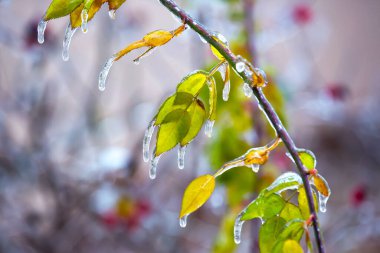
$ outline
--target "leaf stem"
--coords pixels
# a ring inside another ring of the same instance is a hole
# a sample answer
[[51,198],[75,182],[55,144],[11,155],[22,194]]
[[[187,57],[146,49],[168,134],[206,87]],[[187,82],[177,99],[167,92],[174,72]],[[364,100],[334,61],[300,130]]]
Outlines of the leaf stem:
[[[309,207],[313,222],[313,226],[317,247],[319,253],[325,253],[321,232],[320,232],[318,219],[316,209],[314,203],[311,186],[308,180],[308,174],[307,170],[302,163],[298,155],[296,147],[293,140],[283,125],[279,117],[270,103],[265,96],[261,89],[256,87],[251,87],[254,94],[271,124],[273,125],[279,137],[281,138],[293,159],[299,172],[304,184]],[[198,34],[211,45],[227,60],[231,67],[233,67],[236,71],[236,64],[239,60],[237,56],[232,53],[230,49],[221,43],[214,39],[211,32],[207,30],[204,26],[200,24],[193,18],[183,10],[172,0],[159,0],[162,5],[172,13],[177,16],[194,31]],[[248,74],[243,71],[239,73],[240,77],[247,83],[253,83],[253,76]]]

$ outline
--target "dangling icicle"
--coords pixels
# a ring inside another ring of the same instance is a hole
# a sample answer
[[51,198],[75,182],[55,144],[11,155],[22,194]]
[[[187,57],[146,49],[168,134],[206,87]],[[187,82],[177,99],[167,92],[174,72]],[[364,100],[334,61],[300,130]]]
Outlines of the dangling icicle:
[[135,59],[133,60],[134,64],[139,65],[141,59],[142,59],[150,55],[154,52],[156,48],[151,48],[149,49],[141,55]]
[[63,44],[62,58],[64,61],[68,61],[69,59],[69,51],[70,45],[72,38],[75,33],[77,29],[78,28],[72,28],[70,23],[69,23],[66,29]]
[[205,127],[205,135],[210,138],[212,137],[213,128],[215,121],[209,120],[207,120]]
[[257,173],[259,171],[260,167],[260,165],[258,164],[253,164],[252,163],[251,168],[254,173]]
[[109,10],[108,14],[109,14],[110,19],[114,20],[116,17],[116,10]]
[[246,97],[250,98],[253,94],[253,92],[249,84],[245,83],[244,82],[243,89],[244,93]]
[[46,22],[43,18],[39,23],[37,29],[38,35],[38,39],[37,37],[39,44],[43,44],[44,42],[44,35],[47,25],[47,20]]
[[185,228],[187,224],[187,221],[188,215],[184,215],[186,216],[181,217],[179,220],[180,227]]
[[106,80],[108,76],[110,70],[116,58],[116,57],[114,54],[112,57],[108,59],[99,75],[99,78],[98,87],[100,91],[104,91],[106,88]]
[[228,65],[229,64],[223,63],[218,69],[218,71],[220,74],[223,81],[225,81],[226,76],[226,72]]
[[323,194],[319,193],[318,192],[319,200],[319,208],[321,212],[326,212],[327,200],[328,202],[329,196],[324,196]]
[[234,228],[234,241],[236,244],[240,244],[241,240],[241,234],[243,225],[245,221],[241,220],[241,218],[245,212],[245,210],[243,210],[238,216],[235,221]]
[[157,167],[160,157],[161,156],[156,156],[152,155],[151,163],[149,171],[149,176],[151,180],[152,178],[152,180],[156,178],[157,171]]
[[88,31],[88,11],[85,9],[83,9],[81,13],[81,21],[82,21],[81,25],[81,29],[83,33],[87,33]]
[[152,120],[149,125],[145,132],[144,138],[143,141],[143,158],[144,162],[148,162],[149,160],[149,150],[151,139],[152,138],[155,127],[155,120]]
[[188,146],[179,146],[178,153],[178,168],[180,169],[184,169],[185,158],[186,148]]

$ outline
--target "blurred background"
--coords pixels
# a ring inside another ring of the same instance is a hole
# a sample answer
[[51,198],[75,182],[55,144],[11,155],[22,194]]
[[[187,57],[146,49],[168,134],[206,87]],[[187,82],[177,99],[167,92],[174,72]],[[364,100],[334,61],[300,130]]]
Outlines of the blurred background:
[[[256,176],[247,168],[240,168],[238,173],[227,173],[219,180],[212,198],[198,211],[190,216],[187,227],[183,229],[178,225],[178,215],[184,188],[193,178],[217,169],[224,163],[244,153],[248,148],[265,144],[274,138],[274,133],[257,107],[255,100],[246,98],[242,90],[243,82],[233,74],[231,78],[232,89],[229,102],[218,101],[218,114],[212,138],[205,137],[203,130],[187,148],[185,170],[177,170],[176,149],[162,156],[158,167],[158,177],[153,181],[148,178],[148,165],[142,160],[142,141],[145,130],[159,106],[175,89],[181,78],[196,69],[210,69],[216,62],[209,49],[194,32],[189,30],[135,65],[132,61],[140,52],[135,52],[115,64],[110,73],[105,92],[100,92],[97,87],[98,75],[106,59],[119,50],[152,30],[161,29],[172,30],[180,25],[156,0],[129,0],[117,11],[115,21],[109,18],[106,5],[89,24],[89,31],[84,35],[79,29],[72,39],[69,62],[64,62],[61,57],[62,45],[68,17],[48,22],[44,45],[38,45],[36,28],[50,1],[0,0],[0,252],[14,253],[37,252],[257,252],[257,221],[247,222],[243,229],[243,241],[237,248],[233,241],[233,222],[239,211],[282,172],[295,169],[282,146]],[[210,29],[221,33],[229,40],[232,51],[242,55],[267,72],[270,82],[265,91],[291,133],[298,147],[313,150],[318,159],[317,169],[329,182],[332,192],[326,212],[319,214],[327,252],[379,252],[380,244],[380,170],[380,115],[379,111],[380,53],[380,2],[375,0],[356,1],[352,0],[318,1],[242,0],[178,1],[179,4]]]

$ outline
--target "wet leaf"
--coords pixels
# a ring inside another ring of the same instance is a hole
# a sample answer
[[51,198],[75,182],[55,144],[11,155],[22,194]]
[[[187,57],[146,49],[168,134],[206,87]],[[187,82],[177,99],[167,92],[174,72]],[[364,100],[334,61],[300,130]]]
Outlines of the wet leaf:
[[[218,58],[220,60],[224,60],[224,56],[223,58],[222,53],[221,55],[217,49],[215,49],[211,44],[210,46],[211,50],[214,56]],[[228,47],[228,43],[226,41],[224,42],[220,40],[217,36],[213,36],[214,39],[225,46]]]
[[285,206],[285,202],[283,198],[279,195],[274,193],[267,196],[260,194],[254,201],[250,203],[246,209],[246,211],[242,217],[241,216],[241,220],[248,220],[252,219],[257,218],[267,219],[272,217],[275,215],[279,214],[284,207]]
[[215,187],[215,180],[214,176],[210,175],[203,175],[193,180],[188,186],[185,191],[183,196],[182,205],[180,213],[180,218],[193,212],[200,208],[209,198],[213,192]]
[[44,20],[48,20],[58,18],[65,16],[69,14],[81,4],[83,3],[83,0],[53,0],[47,10],[45,15]]
[[287,239],[295,240],[299,242],[301,239],[303,235],[304,231],[304,220],[300,219],[297,219],[287,222],[283,229],[282,229],[280,233],[279,238],[283,240],[289,240]]
[[284,218],[287,222],[288,221],[295,219],[302,219],[303,217],[300,208],[292,203],[288,202],[284,207],[281,212],[280,215],[280,217]]
[[188,131],[184,138],[181,141],[181,146],[185,146],[186,145],[194,139],[201,129],[203,124],[204,124],[206,117],[206,112],[203,103],[199,100],[197,100],[193,102],[193,104],[189,110],[190,120],[190,126]]
[[[84,7],[84,5],[82,4],[74,10],[70,15],[70,17],[71,27],[74,28],[80,27],[82,23],[81,16],[82,11]],[[92,20],[95,15],[106,1],[107,0],[93,0],[91,4],[88,11],[88,21]]]
[[274,216],[265,222],[261,227],[259,233],[259,242],[260,252],[263,253],[271,253],[272,249],[276,242],[278,238],[280,233],[283,229],[286,223],[286,221],[282,218],[278,216]]
[[267,195],[268,194],[275,193],[275,192],[279,193],[286,190],[294,190],[299,188],[303,183],[301,178],[297,173],[291,172],[286,172],[280,176],[265,190]]
[[[298,204],[303,217],[306,221],[310,216],[310,212],[308,203],[305,190],[304,187],[301,187],[298,191]],[[312,190],[314,199],[314,204],[317,211],[318,209],[318,204],[317,195],[314,190]]]
[[187,110],[178,109],[171,112],[165,117],[160,126],[158,132],[157,137],[156,150],[155,155],[156,157],[169,150],[173,148],[185,137],[189,130],[190,124],[190,116]]
[[207,73],[204,71],[197,70],[199,71],[196,71],[191,73],[187,76],[178,84],[177,88],[177,92],[184,92],[194,95],[192,96],[197,96],[205,84],[207,79]]
[[162,122],[169,113],[175,110],[181,109],[184,110],[188,108],[191,104],[193,102],[194,98],[191,94],[182,92],[179,92],[174,94],[167,99],[165,101],[161,106],[156,116],[155,117],[156,119],[155,124],[158,125],[162,123]]
[[214,78],[212,77],[208,80],[209,94],[209,114],[208,119],[212,121],[214,121],[216,117],[216,112],[217,96],[216,83]]
[[331,193],[331,191],[326,180],[320,175],[317,175],[313,177],[313,183],[318,191],[323,195],[326,197],[329,197]]
[[301,149],[297,150],[299,156],[302,162],[307,169],[311,170],[316,168],[316,163],[317,163],[315,155],[309,150],[304,149]]
[[109,9],[112,10],[116,10],[127,0],[108,0]]
[[143,37],[143,41],[147,44],[144,46],[154,47],[161,46],[169,42],[173,37],[172,33],[168,31],[164,30],[155,30],[157,31],[153,31],[147,34]]

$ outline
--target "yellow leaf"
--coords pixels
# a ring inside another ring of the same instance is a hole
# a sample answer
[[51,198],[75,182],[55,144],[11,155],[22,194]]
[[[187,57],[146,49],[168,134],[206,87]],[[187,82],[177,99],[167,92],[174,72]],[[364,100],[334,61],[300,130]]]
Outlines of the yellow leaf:
[[315,175],[313,179],[314,180],[314,184],[317,190],[323,195],[327,197],[330,195],[330,189],[325,179],[319,175]]
[[283,253],[302,253],[304,252],[302,248],[297,241],[293,240],[286,240],[283,247]]
[[200,208],[209,198],[214,190],[215,186],[215,180],[214,176],[210,175],[203,175],[193,180],[188,186],[185,191],[183,196],[182,205],[180,213],[180,218],[193,212]]
[[[80,27],[82,23],[81,17],[81,13],[84,7],[84,4],[82,4],[74,10],[70,15],[70,17],[71,27],[74,28]],[[88,21],[90,21],[95,15],[106,1],[107,0],[94,0],[88,12]]]

